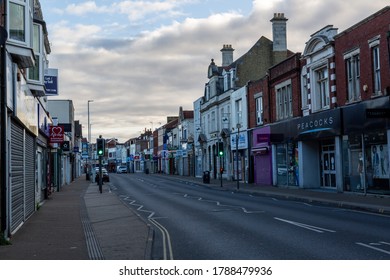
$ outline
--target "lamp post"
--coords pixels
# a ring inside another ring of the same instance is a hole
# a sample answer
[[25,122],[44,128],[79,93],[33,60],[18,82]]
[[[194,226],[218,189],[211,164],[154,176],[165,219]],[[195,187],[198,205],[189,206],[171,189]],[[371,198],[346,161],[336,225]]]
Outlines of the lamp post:
[[94,101],[92,100],[88,100],[87,104],[88,112],[88,161],[87,166],[88,166],[87,170],[88,174],[87,178],[89,178],[89,176],[91,169],[90,163],[91,155],[91,134],[90,117],[90,109],[89,104]]
[[237,179],[236,177],[237,183],[237,191],[239,188],[239,170],[238,153],[238,145],[240,134],[239,136],[240,130],[241,125],[238,122],[237,124],[237,130],[238,128],[236,139],[236,165]]

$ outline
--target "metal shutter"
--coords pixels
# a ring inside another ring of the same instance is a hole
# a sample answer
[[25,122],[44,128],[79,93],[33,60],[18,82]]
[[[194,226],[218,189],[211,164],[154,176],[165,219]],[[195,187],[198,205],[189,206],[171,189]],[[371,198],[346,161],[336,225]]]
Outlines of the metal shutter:
[[35,138],[27,133],[25,135],[25,160],[24,164],[25,178],[25,219],[29,216],[34,212],[35,208],[35,169],[36,171],[35,165],[36,161],[35,160]]
[[10,171],[11,175],[10,180],[10,186],[11,202],[10,200],[11,212],[10,218],[11,224],[11,232],[18,228],[24,221],[24,158],[23,154],[24,150],[23,139],[23,128],[17,124],[11,121],[11,149],[10,156],[11,154]]

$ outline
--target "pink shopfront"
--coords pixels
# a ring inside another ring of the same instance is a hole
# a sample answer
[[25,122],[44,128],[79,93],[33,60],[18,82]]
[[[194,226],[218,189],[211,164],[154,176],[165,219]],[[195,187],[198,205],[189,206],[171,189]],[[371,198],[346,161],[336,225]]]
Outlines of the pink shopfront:
[[251,151],[253,156],[254,168],[254,183],[262,185],[272,185],[272,161],[271,138],[271,131],[269,126],[253,130],[252,139],[252,147]]

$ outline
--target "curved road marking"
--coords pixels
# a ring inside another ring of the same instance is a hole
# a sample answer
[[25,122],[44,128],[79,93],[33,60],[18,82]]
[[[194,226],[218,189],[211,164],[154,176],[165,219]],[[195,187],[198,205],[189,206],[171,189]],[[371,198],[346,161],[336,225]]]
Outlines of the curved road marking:
[[148,219],[153,225],[159,229],[162,235],[163,249],[163,254],[164,260],[174,260],[173,256],[173,252],[172,248],[170,235],[167,229],[159,223],[154,219]]

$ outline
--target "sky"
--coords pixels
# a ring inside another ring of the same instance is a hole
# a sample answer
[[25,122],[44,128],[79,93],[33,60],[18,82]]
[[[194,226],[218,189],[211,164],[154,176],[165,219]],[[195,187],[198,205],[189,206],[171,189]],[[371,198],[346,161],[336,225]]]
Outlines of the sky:
[[332,25],[341,32],[388,5],[388,0],[348,0],[342,1],[336,0],[186,0],[97,0],[93,1],[59,0],[40,0],[43,16],[46,21],[52,53],[48,56],[50,68],[57,68],[59,72],[59,96],[48,98],[52,100],[61,99],[72,100],[75,108],[75,120],[79,120],[83,127],[83,137],[88,137],[88,100],[94,100],[89,103],[92,142],[101,135],[105,138],[117,138],[121,143],[139,135],[146,129],[155,129],[165,124],[168,116],[178,116],[180,105],[185,110],[193,110],[193,102],[203,96],[209,62],[214,58],[216,65],[221,65],[222,55],[220,50],[224,44],[231,44],[234,49],[234,61],[246,53],[262,35],[272,40],[272,26],[270,21],[275,13],[284,13],[287,20],[287,46],[290,51],[302,53],[311,35],[325,26]]

